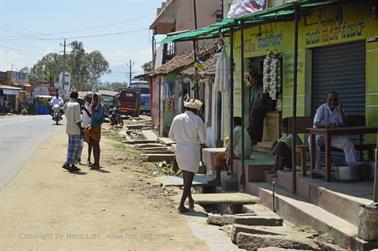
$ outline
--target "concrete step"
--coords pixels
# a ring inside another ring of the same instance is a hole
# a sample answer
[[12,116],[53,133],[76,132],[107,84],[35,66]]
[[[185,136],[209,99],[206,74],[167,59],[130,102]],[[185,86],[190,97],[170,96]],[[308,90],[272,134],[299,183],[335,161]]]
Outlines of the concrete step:
[[174,154],[174,152],[167,149],[165,150],[148,150],[142,149],[144,150],[141,150],[143,154]]
[[[165,187],[174,186],[179,187],[183,186],[183,179],[182,177],[174,176],[161,176],[155,178],[158,183]],[[196,174],[194,177],[192,185],[195,186],[202,186],[206,185],[209,181],[215,178],[215,176],[211,175],[204,175]]]
[[[341,218],[333,214],[332,214],[320,207],[305,201],[299,197],[293,195],[282,189],[278,188],[276,190],[276,198],[275,206],[277,214],[279,215],[289,222],[299,225],[309,225],[320,232],[329,234],[333,237],[336,244],[344,248],[355,250],[368,250],[368,243],[356,237],[358,229],[356,226]],[[248,183],[247,187],[247,191],[257,195],[261,200],[262,204],[270,208],[273,208],[272,189],[271,184],[265,183]]]
[[143,138],[144,138],[148,140],[158,141],[156,140],[158,139],[154,131],[152,130],[142,130],[141,134]]
[[168,138],[163,137],[159,137],[161,138],[158,138],[158,141],[162,144],[168,146],[172,146],[170,145],[175,144],[175,142]]
[[146,159],[147,162],[158,162],[165,161],[170,162],[175,160],[175,154],[142,154],[142,158]]
[[[370,204],[374,201],[364,198],[360,198],[359,194],[366,193],[366,191],[372,190],[373,185],[368,182],[354,183],[337,182],[327,183],[322,180],[309,178],[298,176],[297,179],[297,193],[300,197],[313,204],[318,206],[331,213],[349,222],[357,227],[359,223],[359,219],[358,214],[361,206]],[[289,192],[292,192],[292,172],[277,171],[277,183],[279,187]],[[356,196],[351,196],[346,194],[354,192]]]
[[254,204],[259,202],[259,199],[255,196],[249,195],[251,194],[241,193],[206,193],[204,194],[193,194],[193,198],[197,204],[204,205],[228,204],[238,205],[250,204]]

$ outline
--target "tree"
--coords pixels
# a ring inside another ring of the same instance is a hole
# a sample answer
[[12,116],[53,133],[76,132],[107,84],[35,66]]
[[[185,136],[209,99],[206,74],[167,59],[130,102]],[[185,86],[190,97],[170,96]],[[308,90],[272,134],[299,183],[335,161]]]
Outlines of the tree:
[[102,54],[98,51],[93,51],[87,55],[88,66],[89,74],[89,80],[93,83],[98,83],[99,80],[102,75],[106,73],[110,73],[109,64],[105,59]]
[[81,89],[82,85],[82,82],[86,82],[88,79],[85,78],[89,75],[88,69],[88,65],[86,61],[86,55],[84,47],[82,42],[74,41],[72,42],[71,43],[71,53],[69,54],[68,63],[69,67],[70,67],[69,71],[71,74],[71,84],[77,88],[77,89]]
[[145,73],[153,71],[153,67],[152,69],[153,66],[152,61],[148,61],[150,62],[147,62],[142,65],[142,69],[144,70],[144,74]]
[[[107,61],[99,51],[95,51],[88,53],[85,51],[83,43],[78,41],[73,41],[71,44],[71,52],[66,55],[66,69],[71,75],[71,83],[77,90],[86,89],[91,89],[92,85],[97,84],[102,75],[110,72],[109,68],[109,64]],[[63,55],[56,53],[49,53],[41,59],[31,68],[29,76],[29,81],[46,81],[52,84],[56,81],[53,81],[58,77],[59,73],[63,71]]]
[[31,68],[29,76],[29,81],[46,81],[53,85],[55,78],[60,72],[62,70],[63,58],[60,54],[56,53],[49,53],[41,59]]

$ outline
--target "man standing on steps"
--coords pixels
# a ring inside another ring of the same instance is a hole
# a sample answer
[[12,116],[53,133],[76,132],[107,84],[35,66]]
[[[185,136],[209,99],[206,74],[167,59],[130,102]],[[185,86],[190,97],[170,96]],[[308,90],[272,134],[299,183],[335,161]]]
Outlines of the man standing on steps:
[[77,101],[78,97],[78,93],[76,91],[72,91],[70,95],[70,100],[63,106],[63,110],[67,121],[66,124],[66,133],[68,136],[68,142],[67,157],[66,161],[62,167],[70,172],[76,172],[81,170],[77,167],[75,165],[78,159],[79,150],[80,146],[80,136],[82,131],[81,122],[81,114],[80,105]]

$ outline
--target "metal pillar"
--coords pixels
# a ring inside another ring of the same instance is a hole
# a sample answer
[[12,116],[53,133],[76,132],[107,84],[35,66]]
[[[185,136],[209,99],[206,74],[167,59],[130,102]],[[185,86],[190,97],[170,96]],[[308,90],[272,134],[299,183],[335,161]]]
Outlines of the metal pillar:
[[241,80],[241,108],[242,128],[242,154],[241,158],[242,170],[242,175],[241,182],[243,182],[243,188],[244,186],[246,181],[245,172],[245,166],[244,168],[245,162],[245,122],[244,118],[245,112],[245,108],[244,99],[245,93],[244,72],[244,21],[240,21],[240,44],[241,42],[240,49],[240,54],[241,62],[240,60],[241,74],[240,78]]
[[[234,151],[233,142],[234,139],[233,134],[233,127],[234,107],[234,95],[233,97],[234,91],[234,74],[233,76],[234,70],[234,31],[232,27],[231,27],[229,32],[230,34],[230,89],[229,93],[230,113],[230,136],[229,134],[230,153],[232,157],[232,155]],[[230,165],[232,172],[233,170],[233,161],[231,158]]]
[[292,145],[292,185],[293,193],[296,194],[297,187],[296,186],[296,140],[297,130],[296,126],[297,108],[297,77],[298,73],[297,69],[298,63],[298,35],[299,12],[297,8],[295,10],[295,21],[294,26],[295,24],[294,39],[294,50],[293,63],[294,67],[293,72],[293,92],[292,123],[292,128],[293,140],[294,138]]

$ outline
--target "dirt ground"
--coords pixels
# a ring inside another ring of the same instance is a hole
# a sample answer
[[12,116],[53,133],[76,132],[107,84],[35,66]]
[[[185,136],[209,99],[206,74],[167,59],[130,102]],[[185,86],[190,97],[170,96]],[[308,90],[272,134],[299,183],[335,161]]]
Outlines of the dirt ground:
[[[194,236],[184,216],[177,214],[174,203],[168,199],[171,191],[161,189],[150,183],[151,179],[143,173],[143,164],[140,159],[122,145],[107,137],[102,139],[102,163],[103,169],[99,171],[91,171],[85,166],[80,166],[83,172],[76,174],[71,174],[60,168],[66,156],[66,136],[63,128],[59,133],[51,137],[41,145],[27,165],[11,183],[0,192],[0,251],[36,250],[41,251],[123,250],[209,250],[207,243]],[[86,153],[82,155],[86,160]]]

